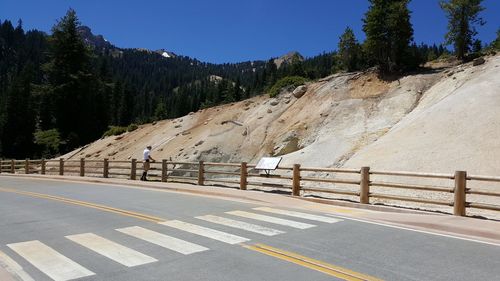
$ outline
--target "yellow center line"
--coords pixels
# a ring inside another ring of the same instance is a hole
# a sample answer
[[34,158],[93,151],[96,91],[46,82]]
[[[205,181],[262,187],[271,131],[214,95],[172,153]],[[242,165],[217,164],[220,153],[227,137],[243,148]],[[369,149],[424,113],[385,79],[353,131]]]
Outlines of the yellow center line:
[[80,206],[91,208],[122,215],[131,217],[156,223],[166,221],[165,219],[136,212],[120,209],[98,204],[83,201],[62,197],[45,194],[18,190],[14,189],[0,187],[0,191],[12,193],[34,197],[57,201]]
[[367,275],[347,269],[342,267],[330,264],[294,253],[287,251],[275,248],[267,245],[261,244],[257,244],[253,245],[243,245],[243,247],[280,259],[300,265],[344,280],[351,281],[382,281],[380,279]]

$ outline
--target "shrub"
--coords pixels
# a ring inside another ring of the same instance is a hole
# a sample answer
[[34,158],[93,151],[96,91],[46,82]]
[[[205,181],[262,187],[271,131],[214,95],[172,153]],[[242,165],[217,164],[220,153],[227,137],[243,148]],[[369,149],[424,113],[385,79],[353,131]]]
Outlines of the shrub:
[[138,125],[134,123],[130,124],[127,128],[127,131],[130,132],[134,131],[134,130],[138,129]]
[[127,127],[115,126],[109,126],[109,128],[103,135],[103,137],[114,136],[119,135],[126,132],[127,131]]
[[59,149],[61,142],[60,133],[55,129],[49,129],[51,130],[39,131],[34,132],[34,142],[41,147],[41,157],[49,157],[58,153],[59,153]]
[[120,135],[126,132],[131,132],[137,129],[138,129],[138,125],[134,123],[132,123],[126,127],[122,126],[109,126],[109,128],[103,135],[103,137],[113,136]]
[[308,79],[300,76],[288,76],[279,80],[268,90],[270,97],[274,97],[278,95],[283,88],[291,86],[296,87],[297,87],[306,83]]

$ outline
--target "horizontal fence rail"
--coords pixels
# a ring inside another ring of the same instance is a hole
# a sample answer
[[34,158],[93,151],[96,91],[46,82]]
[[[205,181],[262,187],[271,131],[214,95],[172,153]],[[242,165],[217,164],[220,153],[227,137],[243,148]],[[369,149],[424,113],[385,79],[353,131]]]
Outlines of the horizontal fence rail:
[[[371,199],[384,200],[391,202],[408,202],[438,206],[452,207],[454,215],[465,216],[467,209],[475,209],[493,211],[500,211],[500,176],[469,175],[464,171],[457,171],[453,174],[370,170],[369,166],[356,169],[303,167],[299,164],[278,167],[273,175],[256,169],[256,165],[247,163],[189,162],[163,160],[158,162],[151,162],[147,177],[160,182],[178,182],[202,185],[221,185],[246,190],[250,187],[262,189],[268,188],[299,196],[323,194],[334,194],[342,199],[354,201],[364,204],[371,204]],[[0,173],[67,175],[87,177],[121,178],[133,180],[139,179],[144,170],[143,162],[135,159],[127,160],[91,159],[67,160],[61,159],[20,160],[10,159],[0,161]],[[477,188],[478,184],[499,184],[495,190],[482,190]],[[444,182],[440,184],[421,182],[429,179]],[[390,192],[399,190],[399,195]],[[436,196],[424,196],[431,194]]]

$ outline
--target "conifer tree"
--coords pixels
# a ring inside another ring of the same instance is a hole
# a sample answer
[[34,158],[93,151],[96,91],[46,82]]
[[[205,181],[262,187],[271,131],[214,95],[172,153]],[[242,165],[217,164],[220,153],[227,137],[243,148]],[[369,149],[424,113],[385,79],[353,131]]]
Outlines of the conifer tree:
[[413,39],[413,28],[410,22],[410,12],[407,6],[410,0],[369,0],[370,4],[370,8],[365,15],[363,29],[366,34],[365,48],[373,64],[377,65],[381,68],[382,72],[392,72],[402,70],[410,66],[408,62],[409,50],[410,43]]
[[476,25],[484,25],[484,21],[478,14],[485,9],[481,6],[482,0],[451,0],[440,2],[441,7],[447,15],[448,21],[448,31],[445,37],[447,44],[453,44],[457,58],[463,60],[465,59],[466,55],[471,49],[474,42],[474,36],[477,35]]
[[35,117],[32,93],[31,83],[33,72],[33,65],[27,64],[20,74],[13,81],[8,91],[7,100],[7,108],[5,116],[5,120],[4,133],[2,134],[3,154],[10,157],[19,158],[29,156],[33,150],[33,134],[35,130]]
[[498,29],[496,35],[497,33],[497,38],[491,43],[491,47],[494,49],[500,50],[500,29]]
[[241,89],[241,85],[240,78],[238,77],[234,85],[234,91],[233,96],[235,100],[236,101],[240,101],[242,98]]
[[344,32],[339,39],[338,48],[338,55],[340,59],[340,63],[342,68],[348,71],[353,71],[358,69],[359,65],[360,55],[361,57],[360,51],[360,47],[355,37],[353,30],[349,27],[347,27]]
[[51,46],[50,61],[46,66],[50,87],[50,95],[54,98],[56,124],[62,138],[66,140],[67,144],[66,151],[76,146],[86,143],[100,136],[103,129],[107,128],[106,120],[102,120],[102,103],[106,101],[103,97],[102,84],[92,72],[90,51],[84,43],[77,30],[80,23],[74,10],[69,9],[65,16],[59,20],[52,30],[52,35],[49,41]]

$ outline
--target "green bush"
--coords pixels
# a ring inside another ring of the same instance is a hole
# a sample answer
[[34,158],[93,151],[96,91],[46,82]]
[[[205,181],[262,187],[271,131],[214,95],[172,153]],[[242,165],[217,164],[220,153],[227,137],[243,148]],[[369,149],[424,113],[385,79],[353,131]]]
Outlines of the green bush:
[[109,126],[109,128],[103,135],[103,137],[113,136],[120,135],[126,132],[131,132],[137,129],[138,129],[138,125],[133,123],[126,127],[122,126]]
[[41,157],[50,157],[55,154],[59,153],[59,149],[61,142],[60,133],[55,129],[51,129],[49,130],[41,131],[39,130],[34,133],[34,142],[41,147]]
[[134,123],[130,124],[127,128],[127,131],[130,132],[134,131],[134,130],[138,129],[138,125]]
[[270,97],[274,97],[278,95],[283,88],[291,86],[296,87],[297,87],[306,83],[308,79],[300,76],[288,76],[279,80],[268,90]]
[[103,134],[103,137],[114,136],[122,134],[126,132],[127,131],[127,127],[115,126],[110,126],[108,130]]

